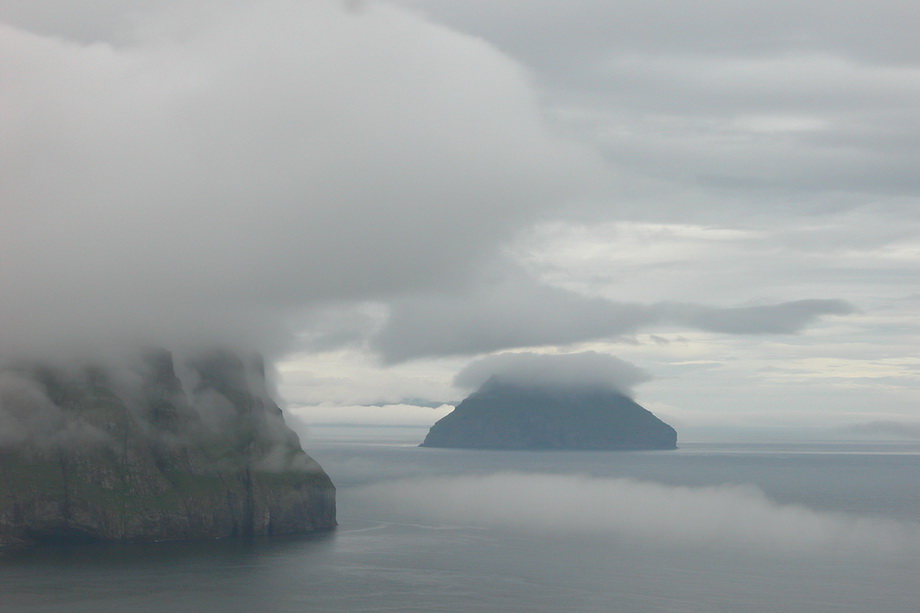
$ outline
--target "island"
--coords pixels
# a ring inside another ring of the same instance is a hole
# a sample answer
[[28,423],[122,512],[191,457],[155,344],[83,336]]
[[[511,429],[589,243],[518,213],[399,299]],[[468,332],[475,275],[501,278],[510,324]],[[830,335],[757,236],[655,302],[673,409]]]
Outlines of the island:
[[525,384],[493,376],[476,391],[459,403],[452,412],[433,425],[421,447],[524,450],[635,450],[676,449],[677,431],[623,393],[609,387],[573,384],[531,383]]
[[264,365],[259,357],[244,359],[226,350],[209,351],[183,363],[181,381],[172,354],[164,350],[146,350],[135,359],[112,365],[21,363],[0,371],[0,544],[48,542],[182,540],[311,532],[336,527],[335,489],[327,473],[302,449],[297,434],[286,425],[281,410],[266,390]]

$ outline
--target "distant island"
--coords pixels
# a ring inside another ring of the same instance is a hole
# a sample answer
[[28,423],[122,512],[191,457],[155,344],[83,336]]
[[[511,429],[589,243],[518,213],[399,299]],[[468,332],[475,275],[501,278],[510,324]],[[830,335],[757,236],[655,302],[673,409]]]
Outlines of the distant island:
[[21,364],[0,373],[0,544],[45,542],[181,540],[307,532],[335,527],[335,487],[320,466],[303,451],[297,436],[285,423],[280,409],[266,392],[262,359],[244,360],[228,351],[213,351],[182,364],[185,385],[179,380],[171,353],[152,349],[131,363],[112,367]]
[[492,377],[475,392],[462,401],[452,412],[433,425],[421,446],[426,447],[526,450],[644,450],[676,448],[677,433],[673,428],[622,393],[607,387],[584,385],[557,385],[523,384]]

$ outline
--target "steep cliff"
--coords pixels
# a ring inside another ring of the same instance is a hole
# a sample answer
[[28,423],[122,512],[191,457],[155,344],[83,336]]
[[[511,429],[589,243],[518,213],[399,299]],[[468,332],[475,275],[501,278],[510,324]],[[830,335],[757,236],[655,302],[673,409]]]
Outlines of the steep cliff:
[[607,450],[676,449],[676,430],[624,395],[607,388],[577,386],[523,385],[492,378],[431,428],[422,445],[428,447],[478,448],[487,449],[562,449]]
[[180,383],[170,353],[163,351],[150,351],[116,371],[100,367],[54,368],[44,365],[23,365],[0,373],[0,542],[103,540],[138,541],[193,539],[304,532],[335,527],[335,488],[326,474],[302,449],[296,434],[285,425],[282,413],[266,392],[262,360],[243,361],[229,352],[215,351],[188,363]]

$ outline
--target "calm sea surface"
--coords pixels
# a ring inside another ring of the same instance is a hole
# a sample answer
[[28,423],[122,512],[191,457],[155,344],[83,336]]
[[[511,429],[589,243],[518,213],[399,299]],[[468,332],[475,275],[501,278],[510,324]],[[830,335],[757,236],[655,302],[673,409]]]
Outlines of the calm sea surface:
[[425,431],[392,429],[357,431],[318,432],[305,444],[338,484],[339,530],[311,537],[117,546],[48,547],[0,551],[0,612],[159,611],[193,612],[306,611],[613,611],[636,612],[688,611],[917,612],[920,603],[920,444],[846,444],[744,445],[686,444],[672,452],[500,452],[422,449],[415,447]]

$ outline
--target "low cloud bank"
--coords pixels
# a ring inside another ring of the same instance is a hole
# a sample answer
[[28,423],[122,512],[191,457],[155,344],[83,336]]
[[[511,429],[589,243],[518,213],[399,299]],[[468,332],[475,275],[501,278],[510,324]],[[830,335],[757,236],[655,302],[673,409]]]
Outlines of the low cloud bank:
[[776,503],[753,486],[679,487],[632,480],[571,475],[529,474],[505,472],[482,476],[434,477],[384,482],[357,488],[351,495],[354,502],[417,521],[559,533],[575,533],[649,539],[669,544],[678,543],[784,552],[839,552],[877,555],[920,550],[920,524],[818,511],[801,506]]

